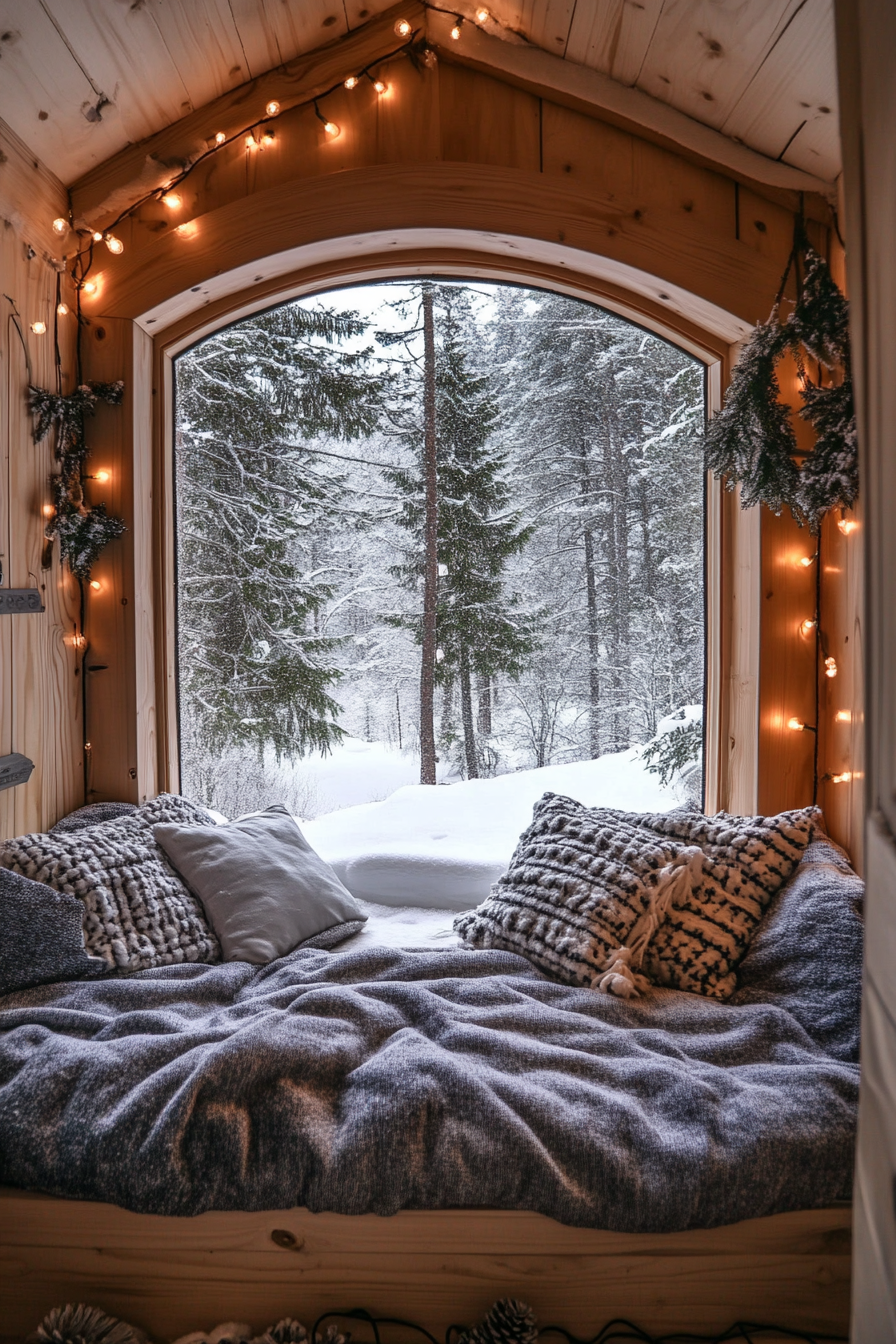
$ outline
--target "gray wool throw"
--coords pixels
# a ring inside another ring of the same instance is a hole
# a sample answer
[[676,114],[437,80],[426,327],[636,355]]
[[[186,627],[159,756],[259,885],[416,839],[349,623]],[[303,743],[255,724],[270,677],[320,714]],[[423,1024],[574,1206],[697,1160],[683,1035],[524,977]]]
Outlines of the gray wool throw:
[[0,865],[81,900],[83,908],[84,947],[89,955],[104,959],[110,970],[134,971],[175,963],[220,960],[220,947],[199,902],[169,862],[153,835],[153,826],[163,822],[208,826],[211,817],[204,809],[176,795],[163,794],[128,813],[78,829],[29,834],[0,843]]
[[481,906],[457,917],[453,927],[467,947],[514,950],[557,978],[629,999],[653,983],[725,999],[735,990],[736,968],[769,901],[793,873],[822,815],[813,807],[766,818],[693,813],[647,814],[589,807],[569,798],[547,792],[534,807],[532,822],[521,837],[507,871]]
[[828,1204],[850,1195],[858,1083],[858,1014],[862,926],[855,909],[862,887],[833,846],[819,840],[767,908],[739,970],[738,989],[729,1002],[658,987],[631,1001],[550,980],[522,957],[503,950],[406,951],[377,947],[337,952],[299,950],[262,969],[243,963],[167,966],[120,978],[42,986],[0,998],[0,1183],[161,1214],[192,1215],[210,1209],[271,1210],[299,1206],[350,1214],[470,1206],[536,1210],[568,1224],[632,1232],[681,1230]]

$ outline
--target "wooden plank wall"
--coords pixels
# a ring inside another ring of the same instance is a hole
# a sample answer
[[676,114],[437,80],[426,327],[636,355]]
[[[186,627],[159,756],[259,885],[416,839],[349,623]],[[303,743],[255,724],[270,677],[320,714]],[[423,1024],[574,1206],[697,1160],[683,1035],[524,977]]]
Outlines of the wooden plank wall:
[[[0,793],[0,836],[44,829],[83,801],[83,761],[78,652],[72,641],[79,611],[77,586],[60,565],[56,546],[49,570],[41,567],[44,522],[41,510],[49,501],[48,479],[53,465],[50,444],[33,445],[25,395],[28,377],[25,353],[12,318],[11,298],[18,309],[35,383],[54,388],[53,320],[56,274],[50,259],[59,255],[59,242],[50,225],[53,219],[67,212],[66,191],[6,128],[0,127],[0,261],[2,320],[0,324],[0,547],[4,586],[39,588],[46,611],[42,614],[0,617],[0,754],[18,751],[33,759],[36,767],[28,783]],[[66,392],[73,387],[75,321],[70,315],[60,323],[60,347]],[[29,328],[34,320],[46,322],[47,334],[35,335]]]
[[[276,144],[264,153],[248,155],[240,142],[201,165],[183,186],[180,212],[152,202],[118,229],[127,249],[120,259],[103,255],[98,263],[99,293],[86,309],[94,325],[87,343],[88,373],[100,378],[134,367],[134,319],[152,303],[207,282],[224,266],[229,267],[311,240],[326,226],[325,195],[335,183],[344,195],[342,232],[364,231],[401,216],[407,198],[408,225],[427,227],[439,220],[471,228],[487,214],[488,226],[600,253],[690,288],[750,323],[766,317],[791,243],[794,200],[777,190],[754,190],[621,129],[446,60],[424,73],[400,59],[384,68],[391,94],[378,101],[368,85],[327,98],[325,112],[343,127],[338,141],[327,141],[310,108],[288,107],[275,123]],[[813,608],[813,575],[793,562],[812,542],[791,521],[763,515],[761,528],[760,667],[756,806],[767,812],[812,801],[812,736],[785,728],[792,715],[814,722],[812,644],[799,634],[799,623]],[[135,641],[138,602],[146,615],[151,593],[134,589],[133,524],[148,524],[150,500],[130,476],[128,436],[148,427],[130,425],[128,407],[98,416],[93,442],[117,467],[112,489],[133,529],[101,562],[108,584],[95,600],[96,640],[109,671],[91,675],[116,691],[101,697],[103,716],[89,724],[94,747],[90,797],[135,797],[138,741],[150,741],[134,727],[140,693],[135,663],[150,666],[145,639]],[[857,725],[862,717],[857,659],[859,533],[847,538],[828,527],[823,540],[825,636],[845,657],[838,683],[821,688]],[[825,784],[822,793],[835,837],[858,851],[861,786]],[[820,740],[820,773],[862,772],[849,724],[824,722]],[[137,147],[72,189],[76,208],[90,209],[126,180]],[[219,109],[228,134],[252,115],[240,90]],[[189,143],[213,126],[216,111],[189,117]],[[294,81],[276,88],[274,71],[264,79],[264,96],[295,97]],[[813,224],[815,245],[831,250],[829,231]],[[164,132],[165,153],[176,157],[177,127]],[[346,68],[368,56],[366,33]],[[739,738],[752,731],[748,716],[740,716]],[[753,786],[734,796],[745,808]]]

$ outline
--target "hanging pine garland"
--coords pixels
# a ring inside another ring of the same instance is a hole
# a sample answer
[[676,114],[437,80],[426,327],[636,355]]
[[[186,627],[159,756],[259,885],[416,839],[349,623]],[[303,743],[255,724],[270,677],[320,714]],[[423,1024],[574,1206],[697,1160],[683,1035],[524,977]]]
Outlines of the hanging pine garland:
[[51,478],[55,513],[44,532],[48,539],[59,538],[61,555],[75,576],[84,581],[89,580],[93,564],[106,545],[125,531],[124,521],[108,514],[103,503],[90,508],[85,502],[83,487],[85,462],[88,451],[85,436],[85,419],[93,414],[99,401],[118,406],[123,398],[124,384],[120,381],[113,383],[92,382],[78,386],[68,397],[32,386],[28,388],[29,404],[36,421],[33,432],[34,443],[42,441],[51,429],[55,429],[54,453],[61,470]]
[[[743,508],[764,502],[776,515],[788,506],[796,520],[818,533],[822,516],[832,508],[852,506],[858,496],[858,451],[851,372],[847,302],[835,284],[826,261],[810,246],[801,220],[796,225],[793,248],[769,320],[757,325],[735,368],[723,410],[709,423],[705,438],[707,468],[724,480],[728,490],[740,483]],[[795,358],[800,382],[800,416],[811,424],[816,434],[816,444],[800,468],[794,459],[799,454],[789,407],[781,401],[776,366],[788,351]],[[796,268],[797,300],[787,321],[781,322],[780,307],[787,280]],[[814,381],[807,366],[810,359],[816,363],[817,376]],[[800,264],[805,264],[805,276],[801,279]]]

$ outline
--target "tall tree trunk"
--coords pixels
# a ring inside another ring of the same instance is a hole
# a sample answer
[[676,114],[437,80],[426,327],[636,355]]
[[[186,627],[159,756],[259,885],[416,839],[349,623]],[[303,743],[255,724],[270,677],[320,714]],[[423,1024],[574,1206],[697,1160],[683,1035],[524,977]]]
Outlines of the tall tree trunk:
[[400,752],[403,746],[402,737],[402,725],[401,716],[400,695],[399,688],[396,687],[395,692],[398,744]]
[[434,725],[434,694],[437,639],[438,527],[435,350],[433,300],[433,287],[425,282],[422,287],[424,351],[424,489],[425,493],[423,614],[420,692],[420,744],[421,752],[420,783],[436,785],[436,751]]
[[478,723],[480,734],[487,736],[491,735],[492,729],[492,692],[491,677],[485,673],[478,678]]
[[[590,704],[589,731],[591,757],[596,758],[601,755],[600,725],[599,630],[595,566],[594,539],[592,529],[586,524],[583,534],[586,586],[587,632],[589,656],[589,700]],[[586,516],[593,506],[592,485],[589,469],[586,443],[580,442],[581,469],[580,486]]]
[[459,674],[466,769],[468,779],[479,777],[477,760],[473,718],[471,678],[469,660],[466,648],[462,645],[459,660]]

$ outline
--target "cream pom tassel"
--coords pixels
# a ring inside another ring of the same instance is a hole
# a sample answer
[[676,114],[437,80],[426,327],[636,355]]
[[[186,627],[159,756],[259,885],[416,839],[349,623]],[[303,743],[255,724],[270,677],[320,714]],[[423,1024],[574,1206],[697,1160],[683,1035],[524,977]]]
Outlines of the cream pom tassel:
[[699,846],[687,846],[656,874],[657,881],[651,892],[649,905],[633,928],[629,946],[621,947],[610,953],[596,988],[601,992],[627,999],[637,997],[650,988],[650,981],[639,971],[651,939],[667,916],[671,907],[685,897],[702,876],[704,853]]

